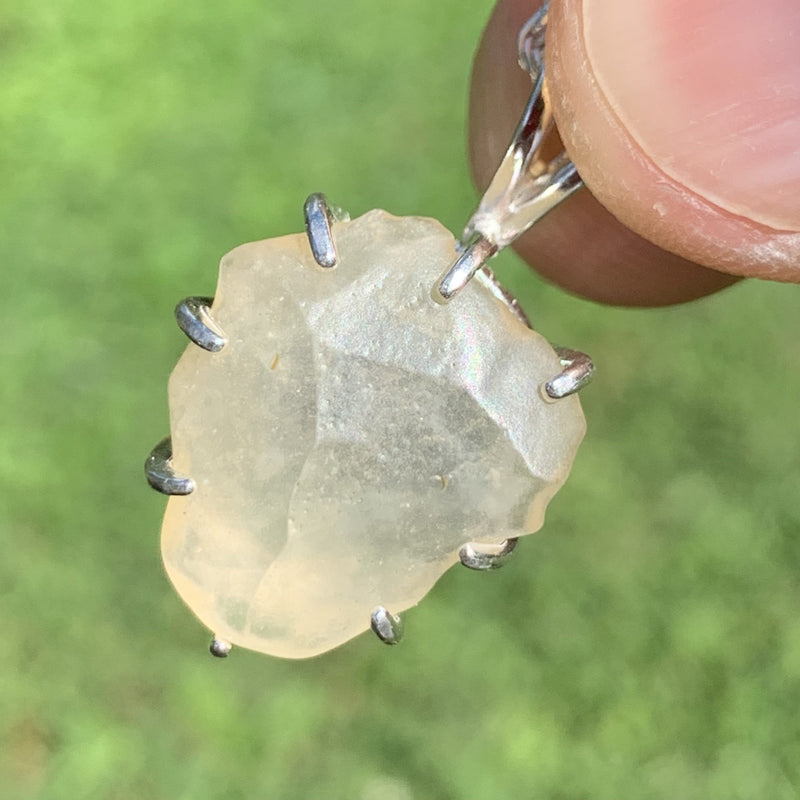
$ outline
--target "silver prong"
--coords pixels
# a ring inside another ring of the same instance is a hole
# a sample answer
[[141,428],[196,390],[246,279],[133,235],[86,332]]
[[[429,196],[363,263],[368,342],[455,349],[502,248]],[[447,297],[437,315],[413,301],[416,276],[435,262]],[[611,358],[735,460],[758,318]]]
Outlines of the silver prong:
[[444,272],[432,291],[432,297],[438,303],[443,304],[449,302],[472,278],[499,249],[482,235],[478,235],[466,248],[453,265]]
[[556,352],[559,356],[563,370],[544,384],[544,391],[546,396],[554,400],[560,399],[579,391],[591,381],[594,375],[594,365],[591,358],[585,353],[567,348],[555,347]]
[[218,352],[227,344],[227,339],[224,333],[210,314],[210,308],[213,302],[213,297],[186,297],[175,307],[175,317],[180,328],[193,343],[210,352]]
[[399,616],[391,614],[387,609],[382,606],[378,606],[371,614],[371,628],[384,644],[395,645],[402,639],[403,633],[403,623]]
[[209,650],[212,655],[218,658],[226,658],[230,653],[232,649],[232,644],[229,642],[214,635],[209,647]]
[[510,538],[498,545],[491,545],[475,543],[468,543],[459,550],[459,557],[462,564],[470,569],[483,571],[497,569],[504,565],[510,558],[518,542],[518,538]]
[[304,212],[306,231],[314,259],[320,267],[329,268],[336,266],[338,258],[332,231],[333,216],[323,193],[313,193],[306,200],[304,206]]
[[148,456],[145,463],[145,475],[150,486],[163,494],[170,495],[187,495],[194,491],[196,485],[192,479],[175,473],[172,464],[172,452],[171,437],[167,436],[156,445]]

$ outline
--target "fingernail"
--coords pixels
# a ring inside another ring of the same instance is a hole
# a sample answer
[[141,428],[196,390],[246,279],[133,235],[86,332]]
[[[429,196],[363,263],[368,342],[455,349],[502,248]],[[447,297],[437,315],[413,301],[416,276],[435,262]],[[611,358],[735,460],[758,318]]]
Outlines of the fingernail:
[[594,75],[611,108],[652,162],[669,177],[720,208],[778,230],[800,231],[800,2],[794,0],[636,0],[583,0],[583,32],[586,50]]

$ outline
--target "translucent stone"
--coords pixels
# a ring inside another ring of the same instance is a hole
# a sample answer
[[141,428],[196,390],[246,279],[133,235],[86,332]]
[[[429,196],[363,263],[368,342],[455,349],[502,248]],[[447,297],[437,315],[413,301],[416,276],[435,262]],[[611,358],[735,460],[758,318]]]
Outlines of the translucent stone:
[[245,244],[223,257],[212,314],[229,340],[218,354],[190,345],[171,375],[169,388],[174,468],[197,483],[192,495],[170,498],[162,531],[163,558],[170,577],[185,602],[216,635],[237,645],[278,656],[298,659],[325,652],[369,628],[371,611],[380,605],[396,613],[416,604],[457,557],[466,542],[495,543],[540,529],[547,503],[566,478],[586,425],[577,397],[545,401],[540,386],[560,371],[560,361],[550,345],[518,320],[502,301],[475,280],[447,306],[431,300],[431,286],[454,258],[454,238],[437,221],[372,211],[353,221],[333,225],[340,263],[325,271],[314,263],[304,234]]

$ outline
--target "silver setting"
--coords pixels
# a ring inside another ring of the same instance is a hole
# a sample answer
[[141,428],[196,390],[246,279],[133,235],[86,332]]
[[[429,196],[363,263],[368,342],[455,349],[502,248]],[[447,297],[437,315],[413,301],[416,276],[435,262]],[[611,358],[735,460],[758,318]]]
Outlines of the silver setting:
[[193,343],[210,352],[218,352],[227,344],[227,337],[211,315],[210,310],[214,298],[192,296],[182,300],[175,308],[175,316],[179,327]]
[[304,206],[304,213],[306,232],[314,259],[319,266],[328,269],[336,266],[338,259],[335,243],[332,232],[332,224],[336,217],[328,205],[325,195],[321,193],[312,193],[306,200]]
[[172,452],[171,437],[168,436],[161,440],[153,449],[146,459],[144,468],[146,478],[150,486],[164,495],[178,496],[187,495],[193,492],[195,488],[195,483],[191,478],[177,474],[174,470],[172,464]]
[[594,375],[594,365],[592,359],[585,353],[568,348],[556,347],[556,351],[564,368],[560,373],[545,383],[543,388],[546,399],[557,400],[575,393],[591,382]]
[[516,547],[518,538],[510,538],[498,545],[468,543],[459,550],[459,557],[462,565],[470,569],[481,571],[493,570],[502,567],[511,557]]
[[226,658],[230,653],[232,649],[232,644],[225,640],[215,636],[212,640],[209,647],[209,651],[215,658]]
[[469,254],[474,261],[476,255],[469,252],[477,247],[481,256],[494,248],[488,258],[508,246],[551,210],[583,185],[574,165],[564,151],[550,159],[546,160],[543,145],[556,129],[545,91],[544,39],[548,9],[547,2],[520,31],[518,46],[519,63],[530,75],[533,81],[533,90],[511,143],[487,190],[465,228],[462,238],[468,249],[442,276],[433,291],[434,300],[446,302],[456,295],[476,272],[464,258]]
[[403,623],[399,616],[391,614],[387,609],[382,606],[378,606],[371,614],[371,628],[381,641],[389,645],[394,645],[399,643],[403,635]]

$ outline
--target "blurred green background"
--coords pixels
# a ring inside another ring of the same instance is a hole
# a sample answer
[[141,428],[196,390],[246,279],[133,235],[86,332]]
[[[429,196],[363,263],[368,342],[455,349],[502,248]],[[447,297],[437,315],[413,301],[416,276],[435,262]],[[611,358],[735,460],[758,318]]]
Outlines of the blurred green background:
[[372,207],[435,216],[458,231],[475,203],[464,154],[466,92],[471,55],[490,7],[487,0],[379,2],[111,0],[4,0],[0,12],[0,256],[4,268],[0,471],[0,797],[21,800],[256,798],[350,800],[618,800],[622,798],[781,800],[800,797],[800,464],[798,458],[800,327],[798,287],[749,282],[693,305],[649,312],[602,308],[568,296],[536,279],[508,253],[497,268],[548,338],[592,353],[599,377],[583,395],[590,430],[569,483],[553,503],[543,532],[523,542],[510,566],[489,576],[454,568],[406,619],[407,636],[400,648],[384,648],[368,634],[315,661],[284,662],[240,650],[223,662],[207,656],[208,634],[174,595],[161,569],[157,536],[165,500],[145,487],[141,462],[168,429],[165,380],[186,342],[171,319],[174,303],[184,295],[213,293],[219,256],[238,243],[301,229],[305,195],[321,189],[356,215]]

